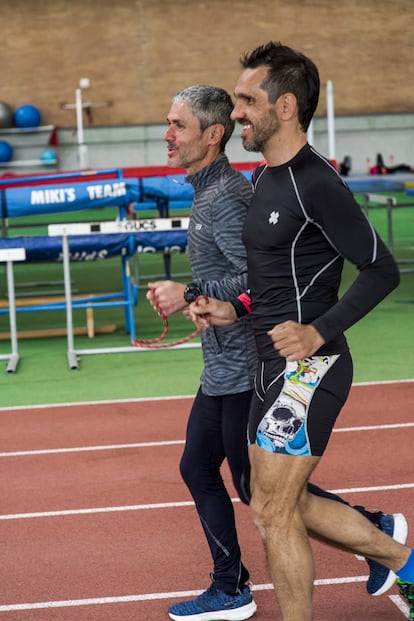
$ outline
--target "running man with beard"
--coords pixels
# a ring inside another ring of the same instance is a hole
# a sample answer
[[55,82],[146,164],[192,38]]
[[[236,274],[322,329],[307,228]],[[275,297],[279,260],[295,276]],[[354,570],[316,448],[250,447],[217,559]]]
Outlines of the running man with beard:
[[[414,551],[385,534],[362,515],[345,504],[310,493],[307,485],[325,450],[336,419],[346,400],[352,383],[352,358],[343,332],[365,315],[399,284],[399,274],[395,261],[372,227],[346,185],[333,167],[307,143],[306,133],[319,99],[319,75],[315,64],[304,55],[279,43],[270,42],[243,56],[241,62],[243,70],[235,88],[235,105],[231,118],[241,124],[243,145],[248,151],[261,152],[267,162],[254,175],[254,195],[245,222],[243,236],[247,249],[248,275],[251,299],[251,317],[259,358],[248,429],[253,517],[264,542],[270,571],[284,621],[313,621],[314,562],[309,535],[351,553],[362,555],[396,573],[401,592],[407,599],[414,619]],[[240,314],[240,303],[201,299],[191,307],[192,318],[202,315],[198,325],[230,325]],[[351,287],[338,299],[343,264],[346,257],[360,271]]]
[[[240,620],[249,618],[257,610],[248,584],[249,572],[242,563],[232,504],[220,473],[221,464],[227,458],[235,487],[242,502],[250,503],[250,472],[247,448],[247,424],[257,360],[256,347],[248,318],[231,327],[207,329],[202,336],[204,367],[199,388],[188,419],[185,449],[180,462],[181,474],[192,495],[210,550],[213,562],[212,585],[197,598],[175,604],[169,608],[170,618],[177,620]],[[167,144],[168,166],[184,167],[188,174],[186,180],[194,186],[194,199],[191,211],[188,238],[189,253],[193,282],[188,284],[165,280],[149,283],[148,300],[167,315],[185,309],[191,301],[201,294],[229,300],[241,293],[247,286],[246,250],[242,240],[242,230],[252,196],[251,187],[243,175],[232,168],[224,152],[235,125],[230,118],[233,108],[231,97],[222,89],[210,86],[195,85],[184,89],[175,96],[167,117],[168,127],[163,136]],[[396,537],[406,528],[405,519],[400,514],[392,515],[377,512],[366,515],[380,528],[387,529]],[[370,582],[373,592],[379,591],[390,579],[390,571],[376,563],[370,567]],[[311,485],[312,493],[334,498],[327,493]]]

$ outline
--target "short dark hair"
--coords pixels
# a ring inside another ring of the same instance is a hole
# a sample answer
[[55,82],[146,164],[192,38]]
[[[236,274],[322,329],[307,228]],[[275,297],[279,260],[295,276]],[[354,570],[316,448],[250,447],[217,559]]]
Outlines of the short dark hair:
[[260,86],[268,93],[269,102],[274,103],[283,94],[289,92],[296,96],[299,122],[304,132],[306,132],[316,109],[319,99],[320,85],[319,72],[313,61],[301,53],[278,42],[270,42],[258,47],[251,52],[244,53],[239,61],[244,69],[253,69],[263,66],[269,67],[269,73]]
[[178,92],[173,99],[173,103],[182,102],[187,103],[190,107],[195,117],[199,119],[201,132],[214,124],[221,124],[224,128],[224,133],[220,145],[220,149],[224,152],[225,146],[232,135],[234,130],[235,124],[230,118],[234,105],[231,97],[228,92],[219,87],[204,85],[192,85]]

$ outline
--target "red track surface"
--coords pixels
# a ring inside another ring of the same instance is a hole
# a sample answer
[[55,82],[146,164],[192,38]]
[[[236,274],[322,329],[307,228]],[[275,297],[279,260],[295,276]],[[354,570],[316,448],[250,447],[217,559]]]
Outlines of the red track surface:
[[[187,491],[177,471],[191,399],[162,400],[8,410],[0,410],[1,447],[0,460],[1,511],[0,518],[0,621],[159,621],[167,618],[166,609],[172,603],[208,586],[211,566],[208,550]],[[414,521],[414,482],[412,448],[414,444],[414,382],[354,387],[314,481],[329,490],[339,490],[348,501],[392,512],[403,511],[411,525]],[[315,621],[401,621],[405,618],[395,587],[385,597],[369,598],[360,577],[367,576],[367,565],[354,557],[315,543],[317,579],[315,590]],[[238,502],[235,506],[244,561],[251,571],[258,606],[257,621],[276,621],[280,618],[266,568],[262,545],[250,517],[249,509]],[[409,543],[414,546],[414,535],[409,533]]]

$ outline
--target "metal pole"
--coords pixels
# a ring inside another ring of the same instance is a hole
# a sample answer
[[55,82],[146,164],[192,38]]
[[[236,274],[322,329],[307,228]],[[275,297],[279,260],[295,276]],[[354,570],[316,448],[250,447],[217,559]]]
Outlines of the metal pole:
[[328,141],[328,156],[330,160],[335,161],[336,159],[335,139],[334,120],[334,110],[333,87],[333,83],[329,80],[326,85],[327,99],[327,119]]
[[88,149],[86,144],[84,144],[83,118],[83,114],[82,97],[81,88],[76,88],[76,109],[77,131],[78,155],[78,162],[79,168],[83,170],[88,168]]
[[69,243],[67,234],[64,234],[62,238],[63,261],[64,275],[66,310],[66,319],[67,335],[68,353],[67,351],[69,367],[72,369],[78,369],[78,363],[76,353],[74,347],[73,319],[72,312],[72,298],[71,289],[70,266]]
[[8,285],[9,307],[9,315],[11,338],[12,353],[14,354],[17,353],[18,348],[17,343],[17,333],[16,316],[15,293],[14,281],[13,268],[13,261],[7,261],[7,279]]
[[314,132],[313,119],[312,119],[309,125],[307,132],[307,139],[308,143],[312,146],[314,146]]
[[9,302],[9,316],[11,339],[11,354],[8,366],[7,367],[7,372],[12,373],[16,370],[19,359],[18,349],[16,316],[15,295],[13,268],[13,261],[7,261],[7,278]]
[[19,360],[17,337],[16,306],[15,299],[15,290],[13,268],[13,261],[24,261],[26,258],[26,252],[24,248],[11,248],[0,250],[0,262],[6,262],[7,284],[7,288],[9,303],[9,318],[11,342],[11,354],[0,355],[0,360],[6,359],[8,361],[7,372],[12,373],[16,370]]

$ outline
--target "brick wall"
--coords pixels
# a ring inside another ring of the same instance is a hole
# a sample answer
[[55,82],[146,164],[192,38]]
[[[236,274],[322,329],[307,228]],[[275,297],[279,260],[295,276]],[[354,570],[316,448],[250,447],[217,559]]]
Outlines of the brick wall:
[[[2,47],[0,97],[14,108],[23,103],[32,103],[40,108],[44,123],[67,127],[75,126],[75,112],[60,108],[62,102],[73,103],[80,77],[89,77],[92,87],[83,93],[84,101],[114,103],[111,107],[93,109],[93,124],[98,125],[125,125],[163,122],[168,110],[171,98],[178,89],[193,83],[213,83],[232,91],[239,72],[238,59],[241,53],[271,39],[279,40],[308,54],[319,67],[322,83],[332,79],[335,86],[335,114],[367,114],[414,111],[414,39],[410,26],[414,17],[414,0],[350,0],[339,2],[328,0],[198,0],[2,0],[1,7],[3,43]],[[324,89],[317,115],[326,114]]]

